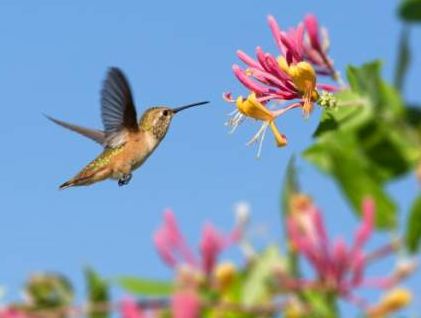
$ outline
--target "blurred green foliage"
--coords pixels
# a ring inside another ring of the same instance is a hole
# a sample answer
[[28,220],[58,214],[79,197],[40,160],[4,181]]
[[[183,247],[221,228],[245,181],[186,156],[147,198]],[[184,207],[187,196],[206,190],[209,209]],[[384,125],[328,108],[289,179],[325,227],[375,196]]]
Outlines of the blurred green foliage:
[[116,280],[119,286],[125,290],[133,294],[138,295],[159,296],[163,296],[170,295],[173,290],[173,284],[174,283],[160,280],[147,279],[129,276],[123,276],[125,277],[120,277]]
[[87,268],[85,271],[85,278],[87,286],[87,290],[89,305],[97,310],[92,310],[89,314],[88,318],[105,318],[109,317],[109,311],[106,307],[110,299],[109,292],[109,287],[107,281],[103,279],[91,268]]
[[417,22],[417,23],[421,22],[421,0],[403,0],[399,6],[398,11],[399,15],[401,19],[407,22]]
[[359,68],[350,66],[347,72],[347,77],[350,85],[348,89],[337,94],[338,106],[334,109],[326,109],[323,114],[319,125],[314,135],[316,142],[303,153],[304,157],[326,173],[333,177],[348,200],[357,212],[361,215],[361,205],[364,198],[368,196],[372,197],[376,203],[376,224],[378,228],[389,229],[397,226],[397,208],[391,197],[385,190],[386,184],[412,171],[421,158],[421,143],[420,136],[408,122],[405,108],[398,92],[380,77],[381,65],[379,61],[366,64]]

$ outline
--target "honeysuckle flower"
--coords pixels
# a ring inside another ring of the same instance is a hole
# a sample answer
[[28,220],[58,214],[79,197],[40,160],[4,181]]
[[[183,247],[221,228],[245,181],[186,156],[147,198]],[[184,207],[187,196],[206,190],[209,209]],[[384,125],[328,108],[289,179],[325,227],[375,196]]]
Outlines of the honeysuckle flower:
[[172,297],[171,302],[171,310],[174,318],[201,318],[201,301],[199,295],[193,290],[182,290],[184,291],[179,291],[175,293]]
[[288,64],[295,64],[301,61],[307,61],[313,66],[317,74],[330,76],[337,81],[338,75],[334,68],[332,59],[328,56],[328,52],[330,44],[328,34],[326,29],[320,28],[316,17],[310,13],[303,19],[305,20],[295,28],[291,28],[286,32],[281,30],[276,20],[273,16],[268,16],[268,22],[276,44],[279,49],[284,55]]
[[204,227],[200,244],[200,252],[201,256],[202,264],[201,263],[203,269],[206,274],[210,274],[216,264],[217,258],[226,246],[226,241],[225,237],[218,233],[216,229],[209,223],[204,226]]
[[295,108],[302,108],[305,117],[309,116],[313,108],[314,103],[318,101],[320,95],[318,87],[324,90],[333,91],[337,88],[331,85],[317,83],[317,74],[329,75],[334,76],[327,71],[334,71],[332,61],[328,58],[326,40],[320,40],[318,24],[314,16],[307,16],[304,22],[286,32],[281,31],[275,19],[269,15],[268,22],[276,43],[280,51],[281,55],[277,57],[264,51],[260,47],[256,47],[256,60],[239,49],[236,56],[246,65],[244,69],[235,63],[232,68],[235,76],[249,90],[249,95],[245,98],[241,96],[234,98],[230,92],[224,93],[224,99],[235,104],[236,108],[227,124],[233,132],[246,118],[251,118],[262,122],[261,127],[247,144],[258,143],[258,157],[260,154],[262,145],[265,135],[266,129],[270,127],[275,138],[277,146],[281,147],[287,145],[287,139],[284,134],[280,133],[275,123],[276,119],[288,111]]
[[304,22],[305,27],[307,31],[307,36],[304,41],[304,58],[312,63],[316,68],[317,73],[323,75],[327,75],[331,76],[335,80],[339,80],[339,74],[334,68],[332,59],[328,56],[328,52],[330,43],[327,31],[325,28],[319,28],[317,18],[313,15],[310,14],[305,17]]
[[[260,154],[261,148],[264,138],[266,130],[269,126],[272,131],[277,145],[279,147],[285,146],[287,142],[286,136],[280,133],[275,123],[275,118],[280,115],[271,111],[265,106],[263,101],[259,101],[255,93],[251,93],[246,99],[241,96],[239,96],[236,101],[236,105],[238,110],[238,114],[234,115],[233,118],[242,121],[242,116],[246,116],[263,122],[262,126],[255,135],[247,144],[251,144],[260,141],[259,144],[258,157]],[[234,122],[233,124],[234,130],[236,126]],[[298,103],[294,106],[298,108]]]
[[199,252],[196,256],[187,244],[184,237],[179,230],[174,214],[171,210],[167,210],[164,215],[164,222],[154,235],[154,239],[157,250],[163,261],[169,266],[175,268],[183,268],[183,266],[187,266],[192,269],[201,272],[208,277],[213,271],[219,256],[222,252],[240,239],[242,230],[238,225],[228,234],[222,234],[209,223],[204,226],[199,246]]
[[223,291],[227,290],[232,284],[234,281],[237,272],[236,268],[234,264],[230,262],[225,262],[220,264],[216,267],[216,268],[214,272],[214,278],[216,286],[218,290]]
[[363,218],[362,222],[355,232],[353,244],[349,246],[340,238],[333,240],[329,239],[321,214],[308,198],[302,196],[297,199],[297,203],[289,214],[287,220],[288,237],[293,248],[308,261],[318,276],[313,280],[283,277],[284,287],[294,289],[313,288],[335,294],[360,306],[365,307],[367,302],[355,296],[354,291],[359,287],[391,288],[403,278],[396,275],[378,278],[366,278],[364,272],[367,266],[376,258],[382,257],[394,250],[390,249],[381,249],[383,253],[377,253],[375,258],[364,252],[363,248],[373,232],[374,220],[374,203],[370,198],[363,201]]
[[139,307],[135,300],[130,298],[127,298],[122,301],[120,305],[120,312],[121,318],[145,318],[147,317],[143,310]]
[[0,308],[0,318],[33,318],[33,316],[14,308]]
[[377,305],[370,308],[367,312],[368,317],[373,318],[380,318],[385,317],[402,309],[410,304],[412,300],[412,295],[410,291],[406,289],[402,288],[396,288],[386,293],[381,300]]

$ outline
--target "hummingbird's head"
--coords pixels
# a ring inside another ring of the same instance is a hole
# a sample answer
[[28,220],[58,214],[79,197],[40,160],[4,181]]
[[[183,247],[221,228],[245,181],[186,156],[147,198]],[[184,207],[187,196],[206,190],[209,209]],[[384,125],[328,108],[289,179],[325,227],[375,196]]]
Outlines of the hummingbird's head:
[[139,127],[145,131],[149,131],[153,133],[157,139],[162,139],[167,132],[170,125],[171,121],[175,114],[183,110],[187,109],[191,107],[202,105],[208,103],[207,101],[187,105],[175,108],[171,108],[163,106],[161,107],[154,107],[147,109],[141,118],[139,123]]

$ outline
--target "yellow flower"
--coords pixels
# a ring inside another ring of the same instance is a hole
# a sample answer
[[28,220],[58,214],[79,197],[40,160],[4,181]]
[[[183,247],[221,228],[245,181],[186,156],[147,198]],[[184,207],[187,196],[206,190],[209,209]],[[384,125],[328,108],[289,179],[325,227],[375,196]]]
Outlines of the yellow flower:
[[219,264],[216,268],[214,272],[214,274],[215,282],[218,288],[223,291],[227,290],[232,284],[234,280],[236,273],[236,269],[235,265],[229,262],[224,262],[226,263]]
[[314,69],[310,63],[306,62],[301,62],[294,64],[289,65],[284,57],[278,57],[278,63],[279,67],[291,77],[291,79],[299,92],[302,96],[304,102],[303,109],[305,115],[308,116],[313,108],[313,103],[319,99],[319,95],[316,89],[316,73]]
[[258,120],[265,121],[270,121],[274,120],[274,117],[271,111],[270,111],[261,103],[256,99],[256,94],[252,93],[245,99],[241,96],[237,97],[236,103],[238,110],[243,114],[247,116]]
[[274,121],[276,118],[273,113],[260,102],[257,99],[255,94],[252,93],[245,99],[241,96],[238,97],[236,101],[236,105],[240,113],[244,115],[264,122],[261,128],[256,135],[252,138],[248,144],[254,143],[256,141],[260,139],[262,141],[264,137],[264,132],[269,125],[271,129],[275,138],[276,143],[279,148],[287,144],[287,139],[278,129]]
[[305,311],[302,305],[298,300],[294,299],[289,303],[288,303],[283,312],[285,318],[299,318],[308,316]]
[[410,291],[406,289],[400,288],[396,288],[385,295],[378,305],[375,306],[369,310],[368,315],[371,318],[377,318],[384,317],[405,307],[408,306],[412,299],[412,295]]
[[387,294],[386,294],[381,303],[384,307],[389,309],[390,312],[396,311],[408,306],[412,299],[412,294],[407,289],[399,288],[398,288],[391,291]]
[[311,64],[307,62],[300,62],[296,64],[290,65],[288,72],[292,79],[295,85],[300,92],[304,93],[309,90],[311,91],[315,90],[316,78],[316,74]]
[[287,140],[286,136],[280,133],[274,121],[271,121],[269,124],[276,141],[277,146],[280,147],[287,145]]

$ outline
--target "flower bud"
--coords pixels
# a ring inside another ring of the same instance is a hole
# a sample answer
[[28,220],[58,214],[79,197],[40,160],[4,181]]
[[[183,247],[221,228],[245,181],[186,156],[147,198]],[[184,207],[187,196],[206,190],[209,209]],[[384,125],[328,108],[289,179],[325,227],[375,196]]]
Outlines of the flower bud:
[[235,278],[236,273],[236,269],[235,265],[229,262],[226,262],[219,264],[216,268],[214,272],[214,277],[217,288],[223,291],[227,290],[232,284]]
[[392,290],[385,295],[378,305],[372,308],[368,312],[368,317],[373,318],[380,318],[397,311],[409,305],[412,299],[412,295],[409,290],[401,288],[397,288]]

